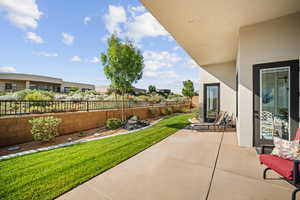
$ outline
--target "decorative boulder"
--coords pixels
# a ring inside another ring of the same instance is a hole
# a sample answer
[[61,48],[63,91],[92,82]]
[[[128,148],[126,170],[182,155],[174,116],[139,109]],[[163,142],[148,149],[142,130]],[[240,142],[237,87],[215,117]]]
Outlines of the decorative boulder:
[[127,120],[124,126],[125,129],[129,130],[133,130],[142,128],[150,125],[149,121],[145,120],[138,120],[138,117],[137,116],[133,116]]

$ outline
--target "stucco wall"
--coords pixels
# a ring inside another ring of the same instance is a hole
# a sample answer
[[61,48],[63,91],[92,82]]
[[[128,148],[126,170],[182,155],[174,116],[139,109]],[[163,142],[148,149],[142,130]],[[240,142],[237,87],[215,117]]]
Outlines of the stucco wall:
[[[114,117],[121,118],[121,110],[102,110],[104,111],[82,112],[59,113],[51,114],[46,114],[32,115],[13,117],[4,117],[0,118],[0,147],[5,146],[23,143],[25,142],[32,141],[33,139],[30,132],[31,126],[27,121],[33,118],[44,116],[53,116],[62,119],[62,123],[60,124],[59,131],[60,135],[65,135],[80,131],[87,130],[99,127],[103,127],[107,119]],[[147,106],[142,108],[135,108],[126,110],[126,115],[138,115],[142,119],[146,119],[150,117],[149,112]],[[168,107],[172,107],[174,111],[178,108],[182,108],[189,109],[189,104],[184,105],[180,105],[168,106],[157,107],[160,111]],[[159,111],[158,115],[161,113]]]
[[295,13],[297,14],[290,15],[249,26],[243,27],[240,30],[239,45],[237,60],[237,69],[239,72],[238,96],[239,100],[238,107],[238,115],[237,132],[239,145],[244,146],[253,146],[253,117],[252,86],[252,68],[253,64],[299,59],[300,55],[300,13]]
[[203,112],[204,92],[204,84],[209,83],[220,83],[220,110],[222,111],[226,111],[234,114],[235,116],[236,109],[235,98],[236,100],[235,91],[236,86],[235,81],[236,65],[234,61],[230,62],[203,66],[200,69],[200,82],[199,99],[200,105],[199,103],[201,113],[200,114],[202,121],[204,116]]
[[74,87],[79,87],[80,90],[84,88],[86,89],[95,90],[95,86],[91,84],[80,83],[72,82],[63,82],[61,86],[61,91],[63,92],[65,87],[72,87],[76,86]]
[[26,83],[25,81],[15,80],[0,80],[0,91],[5,91],[5,84],[8,83],[12,83],[16,84],[16,88],[17,86],[16,90],[21,90],[26,88]]

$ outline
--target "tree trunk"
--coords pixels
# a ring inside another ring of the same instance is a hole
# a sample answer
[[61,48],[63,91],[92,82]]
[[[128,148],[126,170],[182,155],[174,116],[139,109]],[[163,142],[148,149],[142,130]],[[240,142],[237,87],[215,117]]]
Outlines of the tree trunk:
[[124,92],[122,92],[122,109],[121,113],[122,117],[122,121],[125,121],[124,116]]
[[190,97],[190,112],[192,109],[192,98],[194,97]]

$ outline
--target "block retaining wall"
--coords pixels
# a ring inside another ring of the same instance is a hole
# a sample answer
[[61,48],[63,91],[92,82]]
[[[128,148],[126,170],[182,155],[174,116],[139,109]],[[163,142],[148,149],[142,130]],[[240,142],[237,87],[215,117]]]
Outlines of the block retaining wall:
[[[31,141],[33,140],[30,130],[31,130],[31,126],[28,121],[33,118],[39,117],[52,116],[62,119],[62,123],[60,124],[59,131],[59,135],[66,135],[78,132],[95,128],[104,127],[106,120],[113,117],[117,118],[121,118],[121,110],[114,109],[112,110],[107,110],[84,112],[73,112],[59,113],[39,114],[19,116],[7,117],[0,117],[0,147],[18,144]],[[151,117],[149,113],[149,107],[144,107],[138,108],[125,109],[125,116],[134,115],[138,115],[142,119],[146,119]],[[161,110],[171,107],[174,110],[180,108],[187,109],[190,105],[174,105],[170,106],[163,106],[155,107],[159,109],[157,115],[161,115]]]

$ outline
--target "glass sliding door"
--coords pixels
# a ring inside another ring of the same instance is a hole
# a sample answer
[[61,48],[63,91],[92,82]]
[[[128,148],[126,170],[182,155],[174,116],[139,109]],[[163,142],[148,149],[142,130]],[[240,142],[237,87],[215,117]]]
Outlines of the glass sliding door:
[[253,129],[254,139],[253,141],[255,146],[260,146],[264,144],[273,144],[273,137],[279,137],[287,140],[291,140],[294,138],[296,131],[299,126],[299,60],[292,60],[290,61],[286,61],[260,64],[253,65]]
[[214,122],[220,110],[220,87],[219,83],[215,83],[211,84],[204,84],[204,118],[205,122]]
[[289,119],[289,112],[290,86],[290,73],[289,68],[283,68],[266,69],[262,69],[260,72],[261,81],[260,90],[261,97],[260,100],[260,111],[261,115],[260,122],[260,138],[263,140],[272,140],[273,136],[281,137],[282,138],[288,140],[290,139],[290,135],[289,126],[290,128]]

